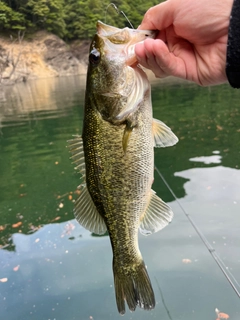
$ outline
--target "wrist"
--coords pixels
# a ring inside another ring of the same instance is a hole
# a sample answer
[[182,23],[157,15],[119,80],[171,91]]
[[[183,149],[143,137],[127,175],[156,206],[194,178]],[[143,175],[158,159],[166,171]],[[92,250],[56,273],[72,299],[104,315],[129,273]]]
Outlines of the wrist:
[[226,68],[226,73],[228,80],[230,84],[233,88],[240,88],[240,0],[234,0],[230,18],[230,21],[228,33],[227,55]]

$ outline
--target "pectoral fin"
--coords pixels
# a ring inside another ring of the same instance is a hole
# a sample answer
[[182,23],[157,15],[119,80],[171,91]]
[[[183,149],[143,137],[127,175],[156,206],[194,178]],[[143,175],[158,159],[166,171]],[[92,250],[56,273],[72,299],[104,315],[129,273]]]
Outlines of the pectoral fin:
[[178,141],[178,139],[174,133],[173,133],[169,127],[159,120],[155,119],[153,119],[152,129],[153,133],[154,141],[154,146],[157,147],[166,147],[175,145]]
[[[81,193],[75,203],[74,214],[77,221],[85,228],[91,232],[98,234],[104,234],[107,230],[104,220],[97,210],[85,183],[83,183],[79,188]],[[81,173],[84,178],[85,176],[85,163],[83,146],[83,142],[81,136],[75,136],[75,138],[68,141],[68,145],[72,156],[71,158],[76,166],[75,169]]]
[[146,211],[141,220],[140,227],[140,232],[144,235],[148,235],[156,232],[162,229],[170,223],[173,217],[173,213],[170,207],[161,199],[157,196],[153,190],[151,190],[150,199],[149,204]]
[[126,126],[124,130],[122,142],[123,148],[124,153],[125,153],[128,145],[128,143],[133,129],[134,128],[129,125],[127,123]]

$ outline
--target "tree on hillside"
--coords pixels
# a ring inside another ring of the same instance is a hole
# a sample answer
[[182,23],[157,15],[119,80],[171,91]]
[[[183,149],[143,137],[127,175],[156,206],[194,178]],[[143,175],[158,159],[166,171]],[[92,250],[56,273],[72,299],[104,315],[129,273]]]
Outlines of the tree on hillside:
[[4,31],[15,30],[25,30],[27,23],[23,14],[15,11],[13,9],[3,2],[0,2],[0,30],[6,30]]
[[65,15],[65,19],[67,32],[66,37],[70,39],[86,39],[91,38],[96,31],[96,22],[102,19],[104,15],[105,1],[97,0],[66,0]]
[[130,26],[127,20],[121,12],[125,14],[135,28],[139,25],[145,12],[150,7],[158,3],[158,0],[138,0],[137,5],[135,1],[123,0],[115,0],[113,5],[107,0],[20,0],[0,0],[0,30],[21,30],[34,31],[43,29],[56,34],[65,40],[78,39],[90,39],[96,31],[96,22],[100,20],[105,23],[121,28],[125,26]]
[[64,13],[63,9],[64,5],[64,0],[41,0],[43,1],[35,0],[28,0],[24,5],[20,6],[19,10],[24,13],[27,20],[31,21],[32,25],[35,26],[35,29],[45,29],[50,32],[54,33],[61,37],[65,35],[66,31],[66,27],[64,19]]

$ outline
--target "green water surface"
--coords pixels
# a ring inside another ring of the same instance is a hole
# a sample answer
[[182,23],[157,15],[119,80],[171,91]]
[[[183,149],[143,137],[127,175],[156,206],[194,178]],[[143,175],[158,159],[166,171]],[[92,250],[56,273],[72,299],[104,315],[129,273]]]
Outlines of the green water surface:
[[[85,85],[85,77],[40,80],[4,88],[0,94],[0,319],[15,320],[85,320],[92,319],[96,320],[119,319],[115,302],[112,271],[112,254],[108,236],[99,237],[88,232],[77,223],[73,215],[74,200],[77,196],[79,177],[70,161],[66,143],[75,134],[81,134]],[[190,216],[224,264],[238,291],[240,290],[240,92],[225,85],[208,88],[197,87],[193,84],[154,82],[152,86],[152,95],[154,116],[168,124],[179,138],[179,143],[174,147],[155,150],[155,164],[177,197],[177,201],[156,172],[153,188],[162,199],[170,204],[175,214],[173,222],[162,231],[149,237],[139,236],[140,247],[156,294],[156,308],[149,312],[138,309],[133,313],[126,312],[124,319],[197,320],[213,320],[217,318],[215,308],[229,315],[231,320],[240,320],[240,303],[239,299],[189,221],[186,214]]]

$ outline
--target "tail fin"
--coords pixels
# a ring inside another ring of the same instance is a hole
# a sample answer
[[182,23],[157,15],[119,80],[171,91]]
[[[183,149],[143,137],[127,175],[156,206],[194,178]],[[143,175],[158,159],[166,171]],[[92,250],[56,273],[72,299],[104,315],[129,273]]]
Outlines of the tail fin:
[[133,311],[136,309],[136,305],[143,309],[148,310],[155,308],[155,299],[154,294],[150,280],[143,259],[140,263],[136,264],[126,267],[118,267],[113,261],[113,267],[115,290],[117,307],[120,314],[125,314],[125,302],[126,301],[130,310]]

